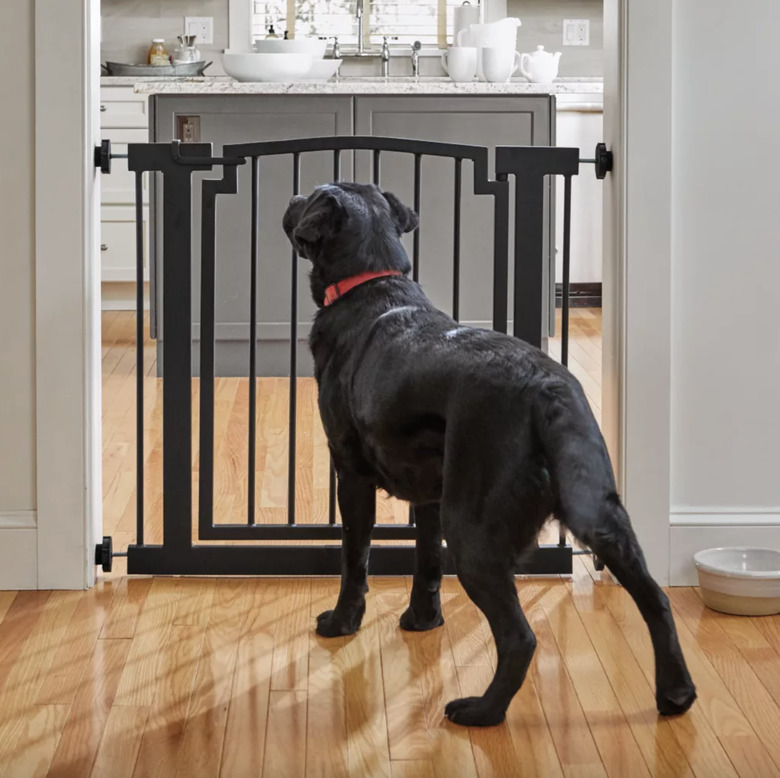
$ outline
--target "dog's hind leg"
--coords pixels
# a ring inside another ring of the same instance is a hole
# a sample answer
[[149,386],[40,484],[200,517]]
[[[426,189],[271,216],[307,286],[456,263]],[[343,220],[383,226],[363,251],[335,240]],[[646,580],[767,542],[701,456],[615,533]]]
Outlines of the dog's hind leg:
[[432,629],[443,624],[440,599],[442,542],[442,532],[439,502],[415,507],[416,540],[415,559],[415,570],[410,605],[400,618],[400,625],[402,629],[410,631],[423,631]]
[[446,531],[448,547],[453,556],[458,577],[468,595],[487,617],[496,645],[498,658],[495,676],[482,697],[470,697],[453,700],[445,706],[445,715],[455,723],[467,726],[489,726],[499,724],[504,720],[508,705],[523,683],[536,646],[536,639],[526,619],[519,603],[514,579],[512,554],[502,547],[491,553],[486,553],[486,549],[495,548],[494,540],[489,537],[484,523],[476,526],[472,523],[466,536]]
[[365,610],[365,594],[367,590],[367,574],[371,535],[375,521],[375,508],[376,492],[375,485],[369,480],[350,473],[340,472],[338,482],[338,499],[343,523],[341,585],[339,596],[335,609],[318,614],[316,632],[322,636],[331,637],[351,634],[359,630]]
[[603,497],[596,505],[577,499],[575,507],[565,508],[560,518],[577,538],[588,545],[605,563],[634,600],[648,626],[655,655],[656,699],[658,711],[664,715],[680,714],[689,709],[696,697],[696,692],[681,650],[668,598],[661,588],[651,576],[626,512],[617,495],[613,493]]

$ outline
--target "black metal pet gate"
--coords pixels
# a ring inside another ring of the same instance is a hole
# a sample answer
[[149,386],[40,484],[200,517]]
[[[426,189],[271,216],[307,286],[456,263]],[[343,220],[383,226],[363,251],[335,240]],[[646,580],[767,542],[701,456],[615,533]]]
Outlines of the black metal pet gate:
[[[380,137],[347,136],[225,145],[222,157],[213,157],[211,143],[130,144],[127,164],[136,177],[137,252],[137,499],[136,542],[127,548],[128,573],[199,575],[290,575],[339,574],[341,526],[337,521],[334,471],[330,468],[328,524],[296,523],[296,442],[298,270],[295,253],[291,266],[288,483],[288,508],[286,524],[255,523],[256,369],[259,218],[259,163],[264,159],[286,155],[293,159],[290,194],[300,193],[301,161],[311,152],[332,153],[333,181],[341,179],[342,157],[351,152],[371,152],[373,181],[380,184],[382,153],[410,154],[414,164],[414,209],[420,209],[422,159],[427,156],[453,160],[453,202],[452,313],[458,319],[461,260],[462,163],[468,159],[474,167],[474,194],[493,198],[493,329],[506,333],[508,328],[510,239],[514,237],[513,334],[537,346],[542,342],[543,263],[545,190],[546,177],[563,176],[564,209],[562,359],[566,365],[568,350],[568,293],[571,178],[579,172],[579,149],[552,147],[496,147],[494,179],[489,176],[489,153],[486,147]],[[252,175],[250,321],[248,510],[246,524],[214,523],[215,311],[214,283],[217,264],[217,204],[220,196],[238,193],[237,167],[249,163]],[[144,537],[144,451],[142,175],[156,171],[162,192],[162,326],[165,336],[162,415],[163,469],[162,545],[146,544]],[[193,543],[192,443],[193,407],[190,390],[193,367],[191,345],[193,172],[222,168],[222,178],[202,181],[201,203],[200,368],[198,519],[198,543]],[[542,545],[518,567],[518,573],[571,574],[573,551],[562,532],[558,544]],[[408,545],[374,545],[371,554],[371,573],[379,575],[412,574],[415,548]],[[409,524],[376,524],[373,539],[405,542],[415,537],[414,514],[410,508]],[[110,536],[96,549],[96,563],[110,570],[114,553]],[[599,178],[611,167],[611,156],[600,143],[594,160]],[[96,163],[110,173],[111,147],[105,142],[96,152]],[[413,278],[419,279],[421,258],[419,230],[413,237]],[[208,541],[255,541],[252,545],[217,545]],[[280,545],[300,540],[317,541],[322,545]],[[451,571],[445,551],[444,570]],[[273,541],[277,544],[257,545],[256,541]]]

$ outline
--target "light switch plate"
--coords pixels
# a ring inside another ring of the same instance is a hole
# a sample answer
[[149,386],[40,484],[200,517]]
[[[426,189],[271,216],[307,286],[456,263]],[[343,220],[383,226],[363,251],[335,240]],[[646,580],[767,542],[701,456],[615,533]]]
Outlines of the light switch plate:
[[185,34],[190,35],[196,35],[195,45],[208,45],[213,44],[213,17],[185,17]]
[[563,38],[562,42],[564,46],[589,46],[589,19],[563,19]]

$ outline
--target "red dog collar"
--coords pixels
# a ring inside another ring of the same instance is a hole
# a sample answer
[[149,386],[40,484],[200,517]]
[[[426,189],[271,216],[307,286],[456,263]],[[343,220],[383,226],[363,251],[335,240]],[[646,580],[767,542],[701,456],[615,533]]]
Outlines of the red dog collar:
[[345,279],[335,284],[328,286],[325,292],[324,306],[328,306],[345,294],[354,288],[368,281],[378,278],[388,276],[399,276],[403,274],[397,270],[384,270],[382,271],[364,272]]

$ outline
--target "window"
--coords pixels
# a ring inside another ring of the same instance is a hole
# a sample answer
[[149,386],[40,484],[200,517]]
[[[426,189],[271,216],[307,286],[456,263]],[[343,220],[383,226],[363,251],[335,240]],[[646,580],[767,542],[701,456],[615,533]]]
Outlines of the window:
[[[364,0],[364,33],[366,45],[378,46],[383,36],[388,35],[392,43],[409,45],[418,39],[424,46],[444,48],[450,42],[452,22],[452,7],[462,4],[462,0],[419,0],[415,2],[403,2],[399,0]],[[272,24],[280,38],[286,30],[293,37],[338,37],[341,45],[356,45],[357,39],[356,0],[280,0],[273,2],[262,0],[250,0],[253,4],[253,39],[263,38]],[[294,19],[289,23],[294,11]]]

